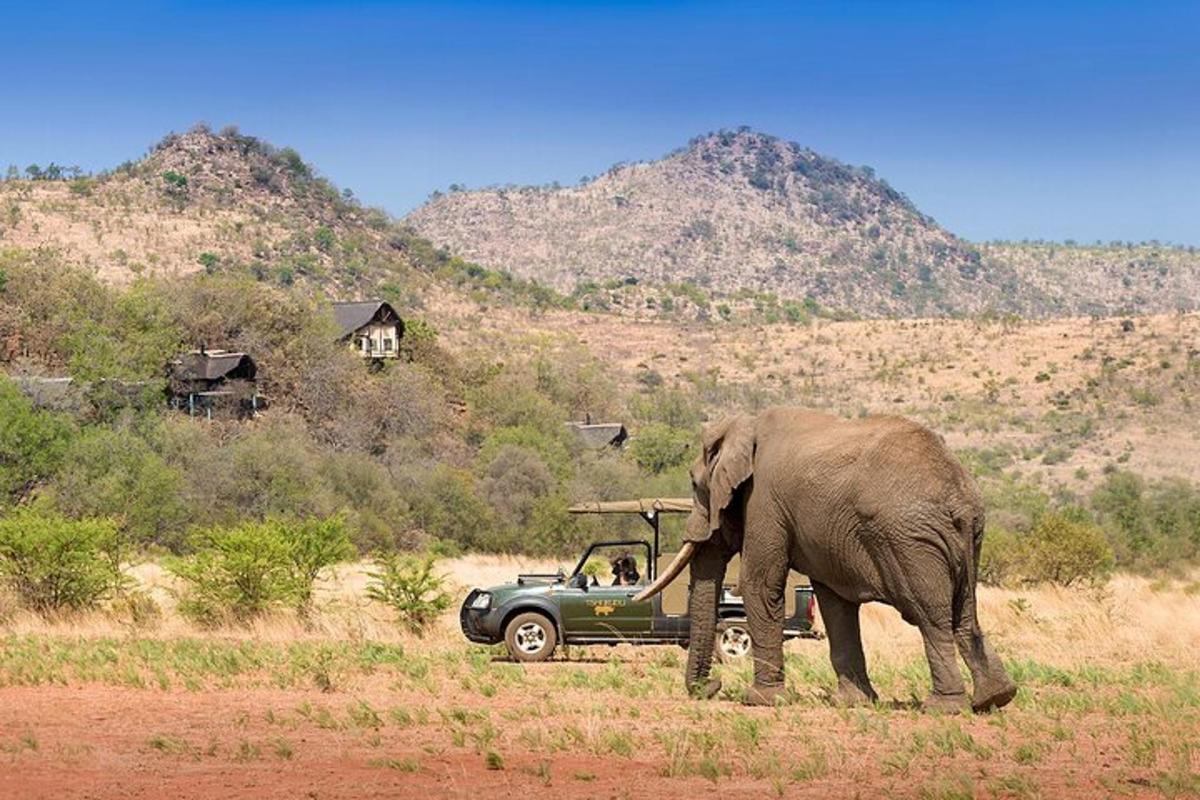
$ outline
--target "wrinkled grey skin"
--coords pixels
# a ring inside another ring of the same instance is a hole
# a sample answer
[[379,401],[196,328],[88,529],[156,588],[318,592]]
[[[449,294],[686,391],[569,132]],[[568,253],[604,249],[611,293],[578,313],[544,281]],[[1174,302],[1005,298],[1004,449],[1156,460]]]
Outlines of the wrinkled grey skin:
[[962,710],[967,700],[956,658],[956,648],[969,668],[973,685],[972,707],[978,711],[1001,707],[1011,700],[1017,689],[983,636],[976,617],[976,574],[985,516],[977,486],[936,434],[912,421],[892,416],[847,420],[797,409],[771,408],[757,417],[739,416],[725,419],[705,430],[702,453],[692,468],[695,502],[684,539],[698,544],[690,565],[692,634],[685,679],[691,693],[711,698],[721,686],[710,678],[718,595],[730,557],[741,552],[740,585],[753,644],[754,683],[746,702],[769,705],[784,694],[782,635],[785,585],[789,568],[811,577],[826,630],[840,701],[854,705],[878,699],[868,677],[859,630],[859,604],[876,600],[893,606],[922,633],[934,687],[926,706],[948,711]]

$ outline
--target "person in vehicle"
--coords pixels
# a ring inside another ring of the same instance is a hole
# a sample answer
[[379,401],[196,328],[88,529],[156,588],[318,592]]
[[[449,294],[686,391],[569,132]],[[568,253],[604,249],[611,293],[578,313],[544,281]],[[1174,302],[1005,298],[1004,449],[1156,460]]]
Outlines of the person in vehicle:
[[614,577],[612,586],[631,585],[636,585],[640,580],[636,559],[633,555],[626,551],[613,558],[611,564]]

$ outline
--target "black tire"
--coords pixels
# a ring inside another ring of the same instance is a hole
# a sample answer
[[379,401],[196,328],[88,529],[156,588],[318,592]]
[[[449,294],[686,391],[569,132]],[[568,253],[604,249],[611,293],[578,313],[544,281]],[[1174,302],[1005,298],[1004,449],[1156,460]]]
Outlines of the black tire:
[[505,629],[505,643],[512,658],[521,662],[540,662],[550,658],[557,646],[557,635],[554,623],[542,614],[534,612],[524,612],[511,619]]
[[716,628],[714,646],[714,654],[721,663],[729,663],[739,661],[750,654],[751,641],[746,620],[742,619],[727,619],[719,621]]

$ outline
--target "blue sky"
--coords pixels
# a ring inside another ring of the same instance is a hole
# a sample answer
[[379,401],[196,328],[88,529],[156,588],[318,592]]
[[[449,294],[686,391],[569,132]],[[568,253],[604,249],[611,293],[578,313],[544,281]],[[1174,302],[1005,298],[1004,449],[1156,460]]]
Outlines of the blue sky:
[[0,45],[0,165],[57,162],[98,170],[138,156],[164,134],[205,120],[216,128],[230,123],[276,144],[293,146],[332,180],[370,203],[400,215],[448,184],[573,182],[619,161],[657,158],[701,132],[746,124],[855,164],[868,164],[949,229],[968,238],[1153,239],[1200,245],[1200,3],[1194,2],[818,2],[334,3],[242,0],[238,2],[2,3],[5,30]]

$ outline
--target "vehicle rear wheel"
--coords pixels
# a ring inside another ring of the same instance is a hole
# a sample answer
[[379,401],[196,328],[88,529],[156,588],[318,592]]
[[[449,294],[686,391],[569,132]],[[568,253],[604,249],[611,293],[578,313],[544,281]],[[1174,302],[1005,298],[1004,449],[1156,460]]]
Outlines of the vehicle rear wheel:
[[557,637],[554,623],[543,615],[533,611],[516,615],[507,625],[505,631],[505,640],[508,651],[515,660],[523,662],[536,662],[548,660],[556,647]]
[[738,660],[747,656],[750,652],[752,643],[748,628],[744,620],[727,620],[719,622],[716,630],[716,653],[722,663]]

